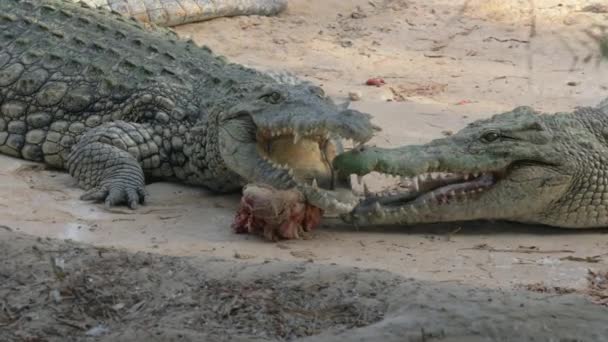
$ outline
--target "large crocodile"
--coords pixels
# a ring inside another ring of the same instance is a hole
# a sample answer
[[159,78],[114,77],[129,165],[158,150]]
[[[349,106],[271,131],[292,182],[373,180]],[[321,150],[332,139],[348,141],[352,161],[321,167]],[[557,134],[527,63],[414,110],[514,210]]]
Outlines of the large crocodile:
[[363,175],[373,171],[410,178],[406,181],[412,185],[410,189],[382,195],[369,194],[345,219],[360,224],[407,224],[488,219],[497,219],[529,223],[536,223],[567,228],[608,227],[608,98],[597,107],[578,108],[573,113],[539,114],[529,107],[519,107],[511,111],[471,123],[456,134],[421,145],[413,145],[389,149],[373,147],[363,147],[338,156],[333,163],[342,175],[358,174]]
[[93,9],[67,2],[47,1],[0,0],[0,153],[35,161],[42,161],[53,167],[66,168],[87,191],[82,199],[104,201],[109,206],[122,203],[135,207],[145,199],[145,178],[175,179],[221,192],[234,191],[249,182],[261,182],[280,188],[297,188],[303,191],[314,204],[327,209],[350,210],[349,204],[337,201],[333,193],[312,185],[315,177],[323,188],[332,184],[331,160],[339,148],[337,143],[340,137],[362,142],[371,138],[375,129],[369,115],[337,106],[316,86],[229,63],[206,48],[179,39],[165,28],[144,29],[141,23],[101,9]]
[[161,26],[173,26],[221,17],[245,15],[274,15],[279,13],[287,7],[287,0],[151,0],[68,0],[74,2],[81,2],[91,7],[108,9],[128,17],[132,17],[142,22],[152,23]]

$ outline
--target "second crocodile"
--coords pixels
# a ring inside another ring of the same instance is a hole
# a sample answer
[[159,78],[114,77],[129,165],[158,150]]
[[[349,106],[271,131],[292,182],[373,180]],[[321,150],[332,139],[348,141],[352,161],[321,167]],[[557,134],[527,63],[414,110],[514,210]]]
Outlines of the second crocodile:
[[342,154],[333,161],[342,175],[358,174],[364,175],[373,171],[406,177],[411,189],[380,195],[369,194],[346,219],[359,224],[407,224],[492,219],[542,224],[567,228],[608,227],[608,98],[600,106],[579,108],[572,113],[538,114],[530,107],[519,107],[511,111],[472,123],[452,136],[436,140],[424,145],[412,145],[389,149],[365,147]]

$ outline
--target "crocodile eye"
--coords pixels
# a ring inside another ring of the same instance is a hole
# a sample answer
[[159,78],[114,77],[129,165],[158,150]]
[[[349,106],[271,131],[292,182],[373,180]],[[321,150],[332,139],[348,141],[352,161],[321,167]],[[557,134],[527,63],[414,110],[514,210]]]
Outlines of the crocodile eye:
[[279,92],[271,92],[271,93],[264,95],[261,98],[267,102],[269,103],[276,104],[282,101],[283,97],[282,96]]
[[485,133],[481,136],[481,140],[486,143],[489,143],[499,139],[500,135],[498,132],[494,131],[490,131],[490,132]]

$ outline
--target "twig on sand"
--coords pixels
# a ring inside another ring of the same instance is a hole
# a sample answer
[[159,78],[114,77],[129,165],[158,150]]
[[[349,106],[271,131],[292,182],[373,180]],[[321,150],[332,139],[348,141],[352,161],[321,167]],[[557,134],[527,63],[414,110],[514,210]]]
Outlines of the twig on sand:
[[597,263],[601,261],[602,261],[602,255],[598,255],[583,257],[577,257],[572,255],[564,257],[560,258],[560,260],[562,260],[573,261],[578,262]]
[[64,319],[55,317],[55,320],[60,323],[71,327],[80,330],[85,331],[87,330],[86,327],[79,323]]

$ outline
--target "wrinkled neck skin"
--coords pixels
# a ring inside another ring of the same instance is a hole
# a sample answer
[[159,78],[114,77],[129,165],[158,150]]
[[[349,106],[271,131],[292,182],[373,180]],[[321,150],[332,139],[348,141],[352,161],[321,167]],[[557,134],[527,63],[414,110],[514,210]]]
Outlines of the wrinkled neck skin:
[[236,192],[246,183],[245,179],[230,167],[225,161],[221,153],[220,146],[219,132],[220,128],[217,124],[217,120],[220,110],[211,108],[208,116],[200,120],[190,131],[192,151],[188,163],[192,174],[186,181],[191,184],[204,186],[216,192]]
[[[608,111],[604,113],[585,109],[581,109],[571,116],[572,121],[566,120],[568,116],[558,114],[554,119],[554,129],[560,133],[555,135],[562,138],[557,141],[558,151],[562,153],[563,157],[568,159],[568,164],[572,171],[572,175],[567,187],[560,197],[535,214],[523,217],[531,221],[549,225],[577,228],[608,227]],[[563,128],[571,126],[571,130]]]
[[[263,77],[258,74],[250,74],[243,74],[243,84],[239,84],[229,78],[221,82],[212,82],[206,79],[202,82],[194,84],[190,103],[194,103],[193,99],[199,99],[195,104],[198,118],[185,137],[187,145],[192,147],[187,152],[188,162],[187,167],[189,172],[187,178],[183,180],[189,184],[207,187],[216,192],[237,192],[248,182],[240,169],[240,165],[247,165],[244,161],[255,155],[247,145],[248,141],[244,141],[238,150],[239,155],[228,159],[221,149],[227,146],[236,146],[234,142],[229,143],[220,137],[227,131],[221,119],[223,115],[233,107],[254,93],[254,82],[253,77]],[[234,141],[241,139],[246,140],[248,132],[242,132],[240,138],[238,132],[234,132]]]

